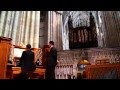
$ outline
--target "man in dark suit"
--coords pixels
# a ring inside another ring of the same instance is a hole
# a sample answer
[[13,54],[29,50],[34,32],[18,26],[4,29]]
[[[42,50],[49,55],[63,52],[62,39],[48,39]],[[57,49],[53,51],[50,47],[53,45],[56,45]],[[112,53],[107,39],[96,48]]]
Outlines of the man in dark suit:
[[24,50],[20,59],[21,73],[20,78],[26,79],[32,75],[33,71],[34,71],[36,66],[35,65],[34,56],[34,52],[31,51],[31,45],[29,44],[26,45],[27,50],[25,52]]
[[54,46],[54,42],[52,41],[49,42],[50,51],[47,58],[46,63],[46,79],[55,79],[55,67],[57,64],[57,51],[55,47]]

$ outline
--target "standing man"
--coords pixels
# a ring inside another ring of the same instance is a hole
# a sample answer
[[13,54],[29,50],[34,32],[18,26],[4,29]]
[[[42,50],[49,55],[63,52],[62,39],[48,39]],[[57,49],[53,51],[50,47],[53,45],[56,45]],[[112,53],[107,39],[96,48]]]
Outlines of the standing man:
[[49,42],[50,51],[47,58],[46,63],[47,64],[46,67],[46,79],[55,79],[55,67],[57,64],[57,51],[55,47],[54,46],[54,42],[52,41]]

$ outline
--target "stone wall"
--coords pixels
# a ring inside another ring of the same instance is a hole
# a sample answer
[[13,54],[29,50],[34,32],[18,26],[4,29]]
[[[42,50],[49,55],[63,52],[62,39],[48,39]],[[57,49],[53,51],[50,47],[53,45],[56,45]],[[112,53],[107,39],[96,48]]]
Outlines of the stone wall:
[[57,80],[58,79],[68,79],[68,75],[71,75],[71,77],[76,76],[77,72],[78,72],[78,68],[77,65],[80,60],[86,59],[92,64],[90,65],[95,65],[95,63],[96,59],[101,58],[109,58],[111,64],[114,63],[120,63],[120,47],[116,48],[93,48],[85,49],[69,50],[60,51],[59,50],[58,55],[59,64],[57,65],[55,71]]

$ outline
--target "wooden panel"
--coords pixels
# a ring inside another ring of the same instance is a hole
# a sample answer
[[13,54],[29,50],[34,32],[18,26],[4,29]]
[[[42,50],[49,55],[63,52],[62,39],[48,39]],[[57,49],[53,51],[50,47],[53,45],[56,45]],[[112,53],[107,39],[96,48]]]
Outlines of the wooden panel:
[[47,58],[49,51],[50,53],[50,49],[48,45],[44,45],[43,49],[42,50],[42,65],[45,69],[46,67],[46,56]]
[[11,39],[3,37],[0,37],[0,79],[5,79],[6,77],[7,66],[9,54],[10,47],[10,43]]
[[32,48],[32,52],[33,51],[35,56],[34,60],[36,63],[37,59],[39,59],[40,55],[40,53],[36,53],[40,50],[42,50],[42,48]]

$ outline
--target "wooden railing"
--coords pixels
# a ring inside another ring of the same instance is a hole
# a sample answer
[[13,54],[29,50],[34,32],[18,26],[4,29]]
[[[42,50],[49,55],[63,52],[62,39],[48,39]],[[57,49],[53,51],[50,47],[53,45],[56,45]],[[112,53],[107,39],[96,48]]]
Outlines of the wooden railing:
[[86,66],[85,71],[86,75],[86,79],[120,79],[120,64],[105,64],[101,65],[92,65]]

